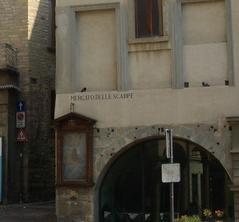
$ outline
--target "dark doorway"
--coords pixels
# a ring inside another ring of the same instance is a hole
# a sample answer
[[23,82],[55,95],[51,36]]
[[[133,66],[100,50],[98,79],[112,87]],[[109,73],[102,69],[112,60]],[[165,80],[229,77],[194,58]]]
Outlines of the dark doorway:
[[[161,182],[161,164],[170,162],[165,155],[165,141],[162,139],[155,139],[137,144],[119,156],[108,171],[103,180],[100,190],[100,201],[99,210],[100,222],[124,222],[148,222],[169,221],[170,204],[169,201],[169,184],[165,184]],[[196,214],[201,216],[203,209],[207,208],[213,211],[217,209],[223,209],[227,217],[232,217],[230,207],[233,206],[231,195],[228,188],[229,181],[227,175],[219,162],[210,154],[198,146],[190,142],[181,140],[175,140],[174,145],[174,156],[175,162],[180,163],[181,169],[181,182],[175,184],[175,217],[185,214]]]

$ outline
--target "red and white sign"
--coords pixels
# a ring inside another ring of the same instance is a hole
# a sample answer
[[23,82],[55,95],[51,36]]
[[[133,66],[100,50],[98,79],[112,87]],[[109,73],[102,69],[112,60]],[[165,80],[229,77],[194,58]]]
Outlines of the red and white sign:
[[26,122],[26,113],[24,112],[16,112],[16,127],[17,129],[24,128],[25,128]]
[[27,137],[26,130],[24,129],[18,129],[17,131],[16,140],[19,142],[26,142],[27,141]]

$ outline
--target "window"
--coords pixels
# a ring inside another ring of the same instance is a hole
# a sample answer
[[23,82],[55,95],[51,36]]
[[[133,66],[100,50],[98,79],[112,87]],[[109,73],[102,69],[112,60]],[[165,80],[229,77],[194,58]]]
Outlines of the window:
[[135,0],[135,34],[136,38],[158,36],[162,35],[162,7],[161,0]]

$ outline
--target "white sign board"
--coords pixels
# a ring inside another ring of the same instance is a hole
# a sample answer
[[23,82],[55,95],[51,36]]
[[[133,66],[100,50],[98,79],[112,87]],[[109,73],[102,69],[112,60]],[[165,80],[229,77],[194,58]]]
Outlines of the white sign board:
[[180,177],[180,164],[178,163],[172,163],[168,164],[162,164],[162,182],[165,183],[173,183],[180,182],[181,178]]
[[170,129],[165,129],[166,145],[166,157],[169,158],[170,158],[172,154],[171,155],[172,149],[171,151],[173,143],[172,140],[172,130]]

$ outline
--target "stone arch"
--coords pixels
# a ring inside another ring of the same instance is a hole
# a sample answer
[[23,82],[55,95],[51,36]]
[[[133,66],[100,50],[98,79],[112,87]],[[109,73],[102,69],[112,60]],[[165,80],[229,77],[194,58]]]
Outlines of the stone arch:
[[[231,175],[229,169],[230,164],[225,163],[226,158],[220,158],[220,152],[217,151],[217,149],[223,150],[223,153],[227,153],[229,149],[230,141],[229,132],[221,132],[220,136],[216,135],[214,130],[213,130],[212,126],[204,126],[198,131],[189,127],[183,127],[173,128],[174,134],[174,138],[180,141],[187,141],[197,146],[201,149],[210,153],[214,158],[218,160],[230,179],[231,181]],[[99,220],[98,216],[99,208],[99,191],[102,183],[108,171],[117,159],[119,158],[130,149],[138,144],[148,141],[158,139],[164,139],[164,128],[157,127],[158,133],[152,133],[155,128],[154,126],[151,130],[146,131],[141,128],[141,133],[136,133],[130,136],[130,134],[125,138],[123,133],[119,139],[121,146],[114,154],[109,156],[103,163],[104,164],[99,174],[98,175],[96,184],[94,192],[94,209],[95,221],[98,222]],[[210,133],[205,133],[207,129]],[[198,125],[197,128],[201,128]],[[130,130],[133,131],[133,129]]]
[[[221,129],[217,129],[217,127],[212,125],[207,125],[199,125],[185,126],[169,126],[163,127],[159,125],[148,127],[137,127],[125,129],[116,129],[110,128],[101,133],[105,136],[100,135],[100,141],[96,136],[95,143],[95,147],[101,148],[99,152],[95,152],[95,168],[94,177],[95,181],[99,180],[106,167],[113,161],[123,152],[131,147],[135,144],[151,139],[162,138],[164,137],[164,129],[169,128],[173,129],[173,137],[183,140],[187,140],[199,146],[210,153],[219,161],[231,179],[232,174],[231,170],[231,166],[230,155],[230,131],[225,127]],[[111,135],[110,131],[111,132],[113,129],[116,136]]]

